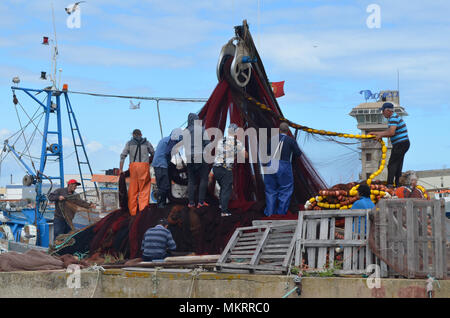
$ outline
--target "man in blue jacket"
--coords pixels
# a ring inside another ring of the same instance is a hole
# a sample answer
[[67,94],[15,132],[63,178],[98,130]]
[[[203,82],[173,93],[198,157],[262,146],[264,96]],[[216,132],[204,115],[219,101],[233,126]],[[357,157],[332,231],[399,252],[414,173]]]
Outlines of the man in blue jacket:
[[358,192],[360,199],[354,202],[352,205],[351,209],[371,209],[375,207],[375,205],[370,198],[370,192],[371,194],[370,187],[366,184],[361,184],[358,188]]
[[[353,203],[351,209],[371,209],[375,207],[375,205],[372,201],[370,197],[371,191],[369,186],[365,183],[361,183],[359,187],[358,188],[358,192],[360,199],[359,199]],[[353,232],[358,233],[362,233],[361,224],[362,216],[358,217],[358,224],[357,226],[355,222],[353,225]],[[364,224],[364,234],[368,233],[367,232],[367,221],[365,221]]]
[[170,190],[170,181],[168,169],[168,164],[171,159],[171,153],[173,148],[182,138],[182,133],[181,129],[174,129],[171,133],[171,135],[161,139],[156,148],[152,165],[155,173],[156,181],[158,192],[158,199],[157,204],[158,208],[164,208],[166,205],[168,194]]

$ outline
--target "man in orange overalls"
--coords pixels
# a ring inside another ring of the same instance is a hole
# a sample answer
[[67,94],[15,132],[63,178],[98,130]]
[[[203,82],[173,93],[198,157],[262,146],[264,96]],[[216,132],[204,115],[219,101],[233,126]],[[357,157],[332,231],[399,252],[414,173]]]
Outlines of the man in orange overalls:
[[142,132],[138,129],[133,130],[133,137],[126,145],[120,156],[120,173],[122,172],[125,159],[128,154],[130,163],[129,167],[130,175],[128,193],[128,206],[130,215],[135,216],[139,208],[140,213],[149,203],[151,181],[150,172],[150,157],[154,155],[154,149],[151,143],[146,138],[142,138]]

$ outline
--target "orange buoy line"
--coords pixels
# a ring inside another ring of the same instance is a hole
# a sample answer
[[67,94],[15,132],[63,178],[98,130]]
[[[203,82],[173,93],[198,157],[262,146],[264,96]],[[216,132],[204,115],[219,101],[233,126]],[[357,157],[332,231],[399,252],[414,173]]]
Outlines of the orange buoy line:
[[[314,134],[347,138],[364,139],[372,139],[376,137],[374,135],[358,134],[351,134],[328,131],[315,129],[294,123],[283,117],[279,116],[268,106],[258,101],[244,92],[248,101],[252,102],[262,110],[269,112],[278,117],[279,120],[288,123],[293,128]],[[349,199],[337,204],[324,203],[322,202],[326,197],[326,195],[319,195],[308,200],[306,204],[309,207],[313,205],[320,208],[331,209],[349,209],[352,207],[352,203],[356,201],[358,193],[357,190],[360,185],[355,185],[352,189],[345,193],[341,193],[341,197],[350,197]],[[384,169],[386,162],[387,147],[382,139],[378,140],[381,146],[382,155],[380,164],[378,170],[371,174],[367,180],[367,184],[371,187],[372,180],[380,174],[381,174]],[[383,191],[373,188],[371,191],[371,198],[374,203],[376,203],[377,199],[383,197],[392,195],[387,190],[387,188]]]

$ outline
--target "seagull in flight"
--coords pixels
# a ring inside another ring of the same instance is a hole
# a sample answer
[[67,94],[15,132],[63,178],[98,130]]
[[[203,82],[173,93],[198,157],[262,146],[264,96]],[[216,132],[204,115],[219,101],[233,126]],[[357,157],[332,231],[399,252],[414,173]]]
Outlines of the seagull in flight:
[[140,101],[138,104],[134,105],[132,101],[130,99],[130,109],[134,109],[132,110],[136,109],[140,109]]
[[65,8],[66,13],[69,15],[76,11],[78,8],[80,3],[83,3],[87,1],[80,1],[73,4],[72,4]]

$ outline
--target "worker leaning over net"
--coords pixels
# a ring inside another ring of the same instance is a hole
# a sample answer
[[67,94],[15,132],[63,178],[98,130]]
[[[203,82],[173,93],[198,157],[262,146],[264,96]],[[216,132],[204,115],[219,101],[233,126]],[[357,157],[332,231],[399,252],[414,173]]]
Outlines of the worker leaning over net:
[[397,187],[400,183],[400,179],[402,172],[404,157],[410,146],[406,124],[398,114],[394,112],[394,105],[389,102],[385,102],[380,109],[384,117],[388,119],[388,129],[380,132],[368,132],[372,135],[375,135],[377,140],[381,139],[383,137],[389,137],[392,144],[392,149],[388,165],[387,187],[393,187],[394,181]]
[[264,169],[264,178],[266,201],[266,207],[264,213],[267,217],[273,214],[285,215],[287,213],[294,188],[294,180],[292,166],[292,160],[297,157],[301,157],[302,153],[295,139],[287,135],[289,132],[289,127],[287,123],[283,122],[279,127],[280,133],[278,141],[273,142],[272,147],[277,143],[276,148],[272,156],[271,161],[268,167]]
[[48,200],[54,202],[55,202],[54,227],[54,238],[56,238],[61,234],[65,234],[75,229],[73,223],[73,219],[75,215],[76,211],[69,207],[64,205],[64,203],[69,201],[78,206],[86,208],[95,208],[95,204],[86,201],[81,199],[79,194],[75,192],[77,186],[81,184],[74,179],[70,179],[67,184],[67,187],[57,189],[48,195]]
[[142,137],[142,133],[139,129],[135,129],[132,134],[132,139],[128,141],[120,156],[120,174],[123,170],[124,161],[128,155],[129,157],[129,167],[130,175],[128,193],[128,205],[129,211],[132,216],[136,215],[137,211],[142,211],[149,203],[151,177],[150,176],[150,166],[151,158],[154,154],[154,149],[151,143],[147,139]]
[[156,182],[158,191],[157,192],[157,208],[165,208],[167,200],[171,187],[170,182],[169,171],[168,167],[172,157],[172,151],[176,144],[182,140],[182,131],[179,127],[171,131],[171,135],[165,137],[160,140],[156,148],[152,164],[155,174]]

